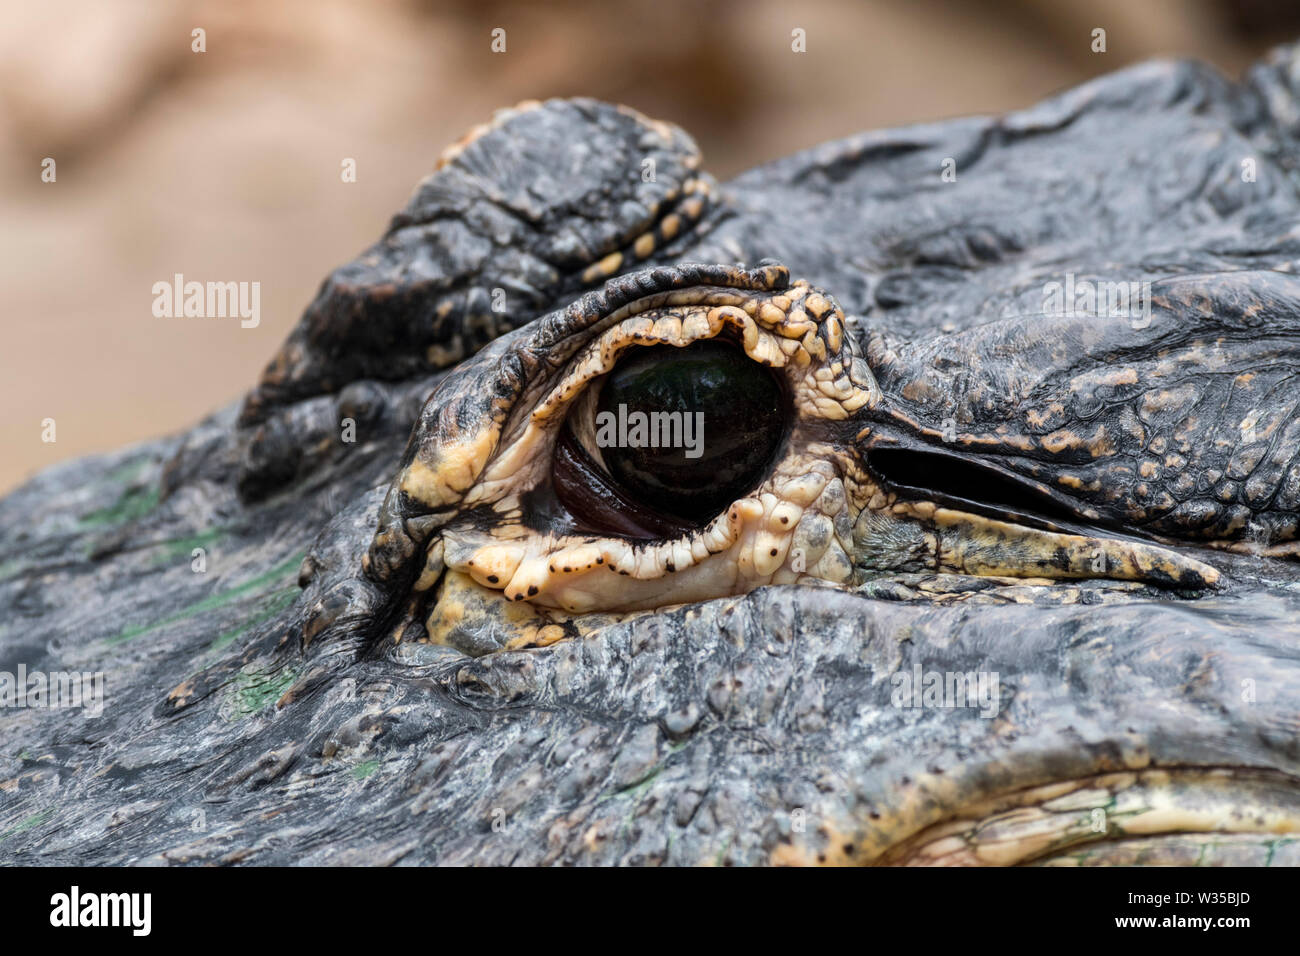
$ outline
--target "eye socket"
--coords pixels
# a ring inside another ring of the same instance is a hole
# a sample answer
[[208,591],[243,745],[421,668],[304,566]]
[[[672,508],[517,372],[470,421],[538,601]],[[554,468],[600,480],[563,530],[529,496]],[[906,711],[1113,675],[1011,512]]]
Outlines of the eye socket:
[[575,518],[593,530],[639,538],[668,537],[702,525],[760,482],[773,460],[787,431],[788,401],[780,377],[727,342],[710,339],[684,347],[660,346],[634,348],[570,408],[556,452],[552,483],[562,504]]

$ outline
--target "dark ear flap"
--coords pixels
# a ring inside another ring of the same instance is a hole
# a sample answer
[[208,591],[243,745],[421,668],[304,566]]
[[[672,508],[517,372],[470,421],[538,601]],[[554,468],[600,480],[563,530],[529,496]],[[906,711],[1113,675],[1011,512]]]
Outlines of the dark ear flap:
[[[979,501],[1037,514],[1049,512],[1162,537],[1284,547],[1300,537],[1300,280],[1279,272],[1256,271],[1178,277],[1149,283],[1089,282],[1097,304],[1080,315],[1074,304],[1088,289],[1075,282],[1068,314],[1020,316],[890,349],[878,335],[871,341],[867,358],[888,399],[874,412],[866,449],[868,462],[896,487],[929,488],[957,502]],[[1119,315],[1109,305],[1122,291],[1126,306]]]
[[590,100],[555,100],[507,109],[448,149],[377,244],[331,274],[244,404],[240,425],[260,424],[277,408],[312,396],[336,392],[357,379],[403,380],[453,364],[501,334],[526,323],[579,291],[687,242],[708,207],[712,181],[698,173],[700,157],[694,142],[676,126],[650,120],[632,110]]

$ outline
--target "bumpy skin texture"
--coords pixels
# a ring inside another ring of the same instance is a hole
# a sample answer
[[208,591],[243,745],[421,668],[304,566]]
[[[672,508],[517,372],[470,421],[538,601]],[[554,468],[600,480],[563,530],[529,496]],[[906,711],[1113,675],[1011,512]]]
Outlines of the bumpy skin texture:
[[[1042,494],[1090,522],[1162,536],[1231,542],[1243,539],[1283,551],[1294,547],[1300,512],[1300,280],[1275,272],[1250,271],[1159,280],[1152,285],[1152,315],[1011,318],[951,335],[890,347],[880,335],[871,340],[867,354],[890,404],[873,444],[921,449],[970,458],[1002,474],[1020,475],[1042,484]],[[948,439],[935,424],[951,421]]]
[[[0,504],[0,668],[105,670],[108,702],[98,721],[69,710],[6,711],[0,737],[0,850],[13,862],[366,863],[1201,862],[1296,863],[1300,703],[1300,575],[1294,562],[1179,545],[1223,572],[1222,588],[1193,601],[1144,585],[963,582],[958,608],[934,575],[899,575],[857,591],[784,585],[654,613],[590,617],[583,639],[471,657],[455,647],[386,639],[424,565],[397,549],[392,574],[359,574],[393,477],[425,445],[404,446],[429,392],[450,375],[416,368],[383,383],[345,373],[264,402],[265,413],[221,412],[185,435],[46,471]],[[1214,272],[1202,294],[1280,319],[1289,280],[1246,270],[1292,270],[1299,261],[1295,51],[1283,50],[1237,86],[1194,64],[1151,64],[1113,75],[1016,115],[865,134],[760,168],[725,185],[704,229],[666,262],[780,261],[863,320],[855,335],[887,395],[870,432],[934,444],[929,418],[947,411],[970,436],[1025,421],[1036,400],[1003,414],[961,383],[937,398],[883,385],[947,372],[936,360],[943,337],[1039,310],[1042,284],[1065,273],[1129,281]],[[968,708],[893,706],[894,677],[913,670],[999,674],[994,718]],[[343,405],[359,414],[359,442],[318,452],[302,436],[334,426]],[[1056,479],[1062,464],[1041,443],[985,458]],[[254,478],[258,429],[263,450],[300,449],[273,482]],[[1127,506],[1079,496],[1104,520],[1131,521]],[[574,287],[537,311],[561,310],[583,291]],[[943,158],[957,158],[958,182],[939,182]],[[191,571],[192,547],[208,550],[208,571]],[[1256,182],[1240,181],[1241,159],[1256,160]],[[1240,490],[1253,517],[1275,514]],[[895,412],[924,417],[922,429],[906,428]],[[1035,396],[1065,395],[1058,380]]]
[[712,179],[699,173],[700,155],[694,143],[676,127],[650,120],[632,110],[588,99],[524,104],[504,111],[448,149],[377,244],[331,274],[242,407],[240,426],[249,430],[239,481],[244,498],[263,497],[300,473],[302,454],[337,425],[330,417],[294,415],[297,404],[360,380],[409,380],[460,361],[503,333],[523,325],[567,297],[628,265],[670,257],[698,227],[708,210]]

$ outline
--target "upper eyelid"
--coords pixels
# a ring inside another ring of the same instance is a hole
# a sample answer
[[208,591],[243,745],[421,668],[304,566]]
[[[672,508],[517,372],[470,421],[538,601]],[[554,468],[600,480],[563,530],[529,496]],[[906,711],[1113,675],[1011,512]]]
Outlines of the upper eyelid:
[[[626,350],[643,346],[678,344],[655,336],[654,327],[667,316],[638,321],[649,312],[672,306],[696,311],[695,333],[709,332],[691,339],[690,343],[714,338],[729,326],[752,334],[774,361],[785,362],[777,347],[770,344],[771,333],[759,327],[743,308],[731,303],[752,301],[752,297],[735,290],[700,287],[659,294],[634,301],[593,326],[600,330],[570,356],[561,378],[533,406],[517,407],[502,431],[500,441],[475,484],[466,496],[466,502],[479,502],[488,498],[480,489],[506,479],[529,466],[527,459],[533,449],[551,447],[570,409],[593,381],[608,373]],[[717,299],[727,300],[722,304],[716,304]]]
[[706,287],[661,293],[627,304],[593,328],[591,338],[569,356],[567,371],[527,415],[528,427],[545,428],[564,414],[583,389],[611,370],[625,351],[640,346],[667,345],[681,347],[731,332],[740,336],[740,346],[751,359],[774,368],[804,368],[810,391],[823,411],[838,403],[847,413],[878,399],[878,389],[839,308],[815,289],[800,281],[776,293]]
[[[518,406],[531,393],[544,390],[546,381],[566,367],[591,341],[626,318],[666,306],[692,305],[707,300],[719,305],[738,305],[764,297],[793,294],[796,289],[808,290],[805,283],[790,284],[788,269],[767,259],[752,269],[714,264],[690,263],[669,267],[658,267],[609,279],[602,288],[588,292],[562,309],[549,313],[500,342],[510,341],[508,352],[488,365],[494,371],[509,365],[520,380],[509,419],[517,419]],[[480,354],[467,371],[476,372],[485,386],[491,387],[492,373],[480,365],[490,349]],[[502,431],[502,438],[518,429],[507,421]]]
[[[668,346],[681,347],[718,337],[725,329],[752,330],[759,341],[768,344],[763,332],[741,309],[729,306],[697,306],[689,308],[686,315],[672,313],[625,328],[630,318],[608,328],[574,357],[570,364],[576,363],[530,414],[530,422],[544,428],[548,421],[564,413],[568,407],[591,382],[608,373],[626,352],[639,347]],[[770,348],[764,350],[772,365],[779,368],[785,364],[785,356]],[[673,334],[673,323],[676,323],[677,333]]]
[[[527,449],[551,442],[570,408],[592,381],[608,373],[626,350],[642,346],[671,345],[680,347],[732,331],[741,337],[741,346],[751,359],[775,368],[794,368],[803,371],[797,390],[818,417],[842,418],[878,398],[878,388],[835,302],[802,281],[774,290],[705,285],[662,291],[629,300],[608,314],[591,319],[582,330],[571,330],[562,362],[548,363],[561,378],[548,388],[539,381],[538,398],[530,405],[517,404],[503,429],[497,449],[480,474],[480,482],[496,482],[521,466],[517,457]],[[576,304],[548,321],[562,320]]]

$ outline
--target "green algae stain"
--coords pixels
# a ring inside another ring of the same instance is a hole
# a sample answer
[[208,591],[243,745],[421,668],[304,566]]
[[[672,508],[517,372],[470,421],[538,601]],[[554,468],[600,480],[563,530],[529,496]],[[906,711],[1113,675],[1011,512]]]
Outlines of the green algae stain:
[[0,835],[0,842],[10,837],[42,825],[54,816],[54,809],[47,809],[33,814],[24,819]]
[[216,653],[223,650],[239,637],[256,626],[277,615],[293,604],[301,593],[300,589],[295,585],[272,593],[269,605],[254,616],[239,626],[226,632],[214,639],[208,648],[208,653]]
[[233,706],[231,716],[235,719],[242,719],[257,713],[280,698],[297,679],[298,671],[296,667],[288,666],[272,670],[243,671],[237,677],[234,684],[231,702]]
[[371,759],[360,763],[351,769],[351,773],[354,778],[359,781],[366,779],[378,769],[380,762],[378,759]]
[[104,479],[109,482],[121,484],[135,479],[144,469],[149,462],[150,456],[144,455],[126,462],[109,472]]
[[160,499],[159,489],[137,487],[125,491],[114,504],[91,512],[79,518],[79,523],[84,527],[100,527],[125,523],[143,517],[156,507]]
[[1263,864],[1264,867],[1269,867],[1273,865],[1273,859],[1278,848],[1282,846],[1287,846],[1296,842],[1296,838],[1292,837],[1283,837],[1267,842],[1268,847],[1266,860]]
[[207,612],[232,602],[243,596],[280,580],[290,573],[295,574],[306,552],[300,552],[271,569],[247,581],[199,601],[167,617],[146,625],[127,626],[117,635],[105,640],[109,646],[116,646],[155,629]]
[[[610,796],[626,796],[634,798],[638,803],[664,768],[662,762],[658,762],[649,769],[643,777],[625,787]],[[633,803],[634,810],[637,803]]]
[[191,557],[194,548],[203,548],[219,539],[226,533],[224,529],[217,528],[202,532],[186,537],[159,542],[158,546],[163,549],[156,560],[157,564],[169,563],[183,557],[187,559]]

